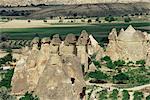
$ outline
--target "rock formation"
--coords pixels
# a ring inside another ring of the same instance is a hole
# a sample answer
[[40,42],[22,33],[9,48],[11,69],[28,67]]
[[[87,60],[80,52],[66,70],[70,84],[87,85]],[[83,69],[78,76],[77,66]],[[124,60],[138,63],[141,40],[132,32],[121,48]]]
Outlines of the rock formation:
[[144,59],[146,59],[147,52],[147,48],[148,44],[149,44],[147,40],[147,36],[146,33],[136,30],[130,25],[125,31],[122,28],[121,31],[120,30],[119,34],[117,37],[117,33],[115,29],[113,29],[111,33],[110,32],[108,39],[109,37],[109,43],[106,51],[107,55],[109,55],[113,60],[120,59],[128,60],[132,61],[136,61]]
[[[22,53],[25,55],[21,57],[21,59],[17,62],[17,66],[16,66],[14,75],[12,79],[12,93],[17,95],[18,94],[22,94],[26,92],[27,91],[35,91],[35,93],[39,96],[41,100],[68,100],[72,99],[75,100],[79,100],[79,95],[82,91],[82,89],[85,85],[85,83],[83,77],[83,71],[81,66],[84,65],[85,67],[85,72],[89,71],[88,70],[89,62],[89,57],[96,52],[103,52],[102,49],[92,35],[89,35],[86,31],[82,31],[82,32],[78,40],[74,34],[68,34],[63,42],[61,40],[58,34],[54,35],[52,39],[48,38],[44,38],[40,40],[37,36],[32,40],[31,44],[32,48],[31,49],[27,48],[23,48]],[[89,51],[88,49],[93,49]]]
[[[27,91],[34,91],[39,96],[41,100],[79,100],[79,95],[82,91],[82,89],[85,85],[83,77],[84,72],[93,71],[96,69],[94,63],[90,63],[91,56],[96,54],[95,60],[100,60],[100,58],[106,55],[110,56],[113,60],[122,59],[128,61],[146,60],[146,65],[150,65],[149,61],[150,61],[149,39],[147,33],[135,30],[131,25],[126,30],[122,29],[117,33],[116,29],[112,29],[108,37],[109,43],[106,49],[105,53],[103,49],[94,38],[94,37],[85,31],[82,31],[78,39],[76,37],[74,34],[68,34],[63,42],[58,34],[54,35],[52,39],[48,37],[41,39],[41,40],[37,37],[33,39],[31,43],[32,47],[31,49],[27,47],[22,49],[22,55],[23,55],[17,63],[14,75],[12,79],[12,93],[16,95],[23,94]],[[81,68],[84,67],[84,71],[83,68]]]

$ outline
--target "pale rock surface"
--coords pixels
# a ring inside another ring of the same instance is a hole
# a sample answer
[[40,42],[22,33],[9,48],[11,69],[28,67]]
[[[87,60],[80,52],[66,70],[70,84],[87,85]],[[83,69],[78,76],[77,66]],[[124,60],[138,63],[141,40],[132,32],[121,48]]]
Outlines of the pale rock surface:
[[135,61],[139,60],[146,59],[147,49],[147,41],[146,37],[143,32],[135,30],[131,25],[124,31],[123,29],[122,29],[117,37],[117,33],[116,31],[112,31],[109,35],[109,43],[106,51],[107,55],[109,55],[113,60],[122,59],[126,60]]

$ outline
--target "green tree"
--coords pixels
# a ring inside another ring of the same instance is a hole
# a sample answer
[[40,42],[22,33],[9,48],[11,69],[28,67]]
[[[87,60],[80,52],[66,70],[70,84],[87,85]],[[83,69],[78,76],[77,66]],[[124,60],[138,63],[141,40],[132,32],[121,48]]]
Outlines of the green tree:
[[104,73],[99,70],[98,71],[96,70],[97,71],[88,73],[88,77],[91,78],[98,80],[104,80],[108,79],[109,76],[108,75]]
[[140,60],[135,62],[137,63],[136,64],[141,66],[139,67],[144,67],[146,63],[145,60]]
[[105,21],[111,22],[116,20],[113,16],[109,15],[108,17],[105,17]]
[[150,96],[149,94],[146,98],[146,100],[150,100]]
[[33,92],[33,90],[31,93],[27,92],[24,94],[25,95],[18,100],[39,100],[39,98],[36,94],[34,97]]
[[132,21],[130,17],[125,17],[124,20],[124,22],[128,22]]
[[118,100],[118,95],[119,91],[116,89],[114,89],[110,95],[109,98],[110,96],[111,100]]
[[106,61],[104,62],[112,61],[110,57],[109,56],[105,56],[101,58],[101,61]]
[[113,79],[114,83],[115,81],[120,82],[124,82],[128,80],[129,80],[129,76],[127,74],[123,73],[120,73],[118,74],[114,76],[113,75]]
[[142,100],[144,96],[142,92],[135,91],[133,95],[134,96],[133,100]]
[[118,61],[114,61],[114,63],[116,67],[120,67],[125,65],[125,61],[123,60],[116,60]]
[[122,97],[123,95],[122,100],[130,100],[130,96],[127,90],[123,90],[122,93]]
[[7,88],[11,88],[11,80],[13,76],[14,70],[15,69],[10,69],[12,70],[8,70],[6,74],[5,72],[5,78],[0,81],[0,87],[4,87],[3,86]]

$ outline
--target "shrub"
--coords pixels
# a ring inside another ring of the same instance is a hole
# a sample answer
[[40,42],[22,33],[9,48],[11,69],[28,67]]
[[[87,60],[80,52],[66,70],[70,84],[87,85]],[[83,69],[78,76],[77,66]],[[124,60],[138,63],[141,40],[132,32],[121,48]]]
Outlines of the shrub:
[[122,97],[123,95],[122,100],[130,100],[130,96],[127,90],[123,90],[122,93]]

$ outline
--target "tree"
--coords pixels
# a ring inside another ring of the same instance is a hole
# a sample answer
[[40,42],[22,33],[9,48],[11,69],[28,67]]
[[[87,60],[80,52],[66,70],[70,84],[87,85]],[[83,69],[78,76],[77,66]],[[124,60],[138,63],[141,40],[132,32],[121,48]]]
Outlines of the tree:
[[122,97],[123,95],[122,100],[130,100],[130,96],[127,90],[123,90],[122,93]]
[[26,92],[23,97],[22,97],[18,100],[39,100],[39,98],[36,94],[34,97],[33,92],[32,90],[32,92],[28,93],[30,92]]
[[134,96],[133,100],[142,100],[144,96],[142,92],[135,91],[133,95]]
[[144,67],[146,63],[145,60],[140,60],[135,62],[137,63],[136,64],[141,66],[139,67]]
[[108,56],[103,56],[105,57],[101,58],[101,61],[107,61],[105,62],[109,61],[112,61],[110,57]]
[[113,16],[109,15],[108,17],[105,17],[105,21],[111,22],[116,20]]
[[113,77],[113,81],[116,82],[114,81],[120,82],[124,83],[122,82],[129,80],[129,76],[127,74],[123,73],[120,73],[114,76]]
[[88,19],[88,23],[92,23],[92,20],[90,19]]
[[146,98],[146,100],[150,100],[150,96],[149,94]]
[[11,80],[13,76],[14,70],[15,69],[10,69],[12,70],[8,70],[6,74],[5,72],[5,78],[0,81],[0,87],[4,87],[3,86],[7,88],[11,88]]
[[114,63],[116,67],[120,67],[125,65],[125,61],[123,60],[116,60],[118,61],[114,61]]
[[104,73],[99,70],[100,71],[95,70],[97,71],[88,73],[88,77],[91,78],[98,80],[104,80],[108,79],[108,75]]
[[111,100],[118,100],[118,95],[119,91],[116,89],[114,89],[110,95]]
[[124,20],[124,22],[128,22],[132,21],[130,17],[125,17]]
[[16,98],[11,95],[10,96],[10,91],[5,87],[1,87],[0,90],[0,100],[16,100]]

